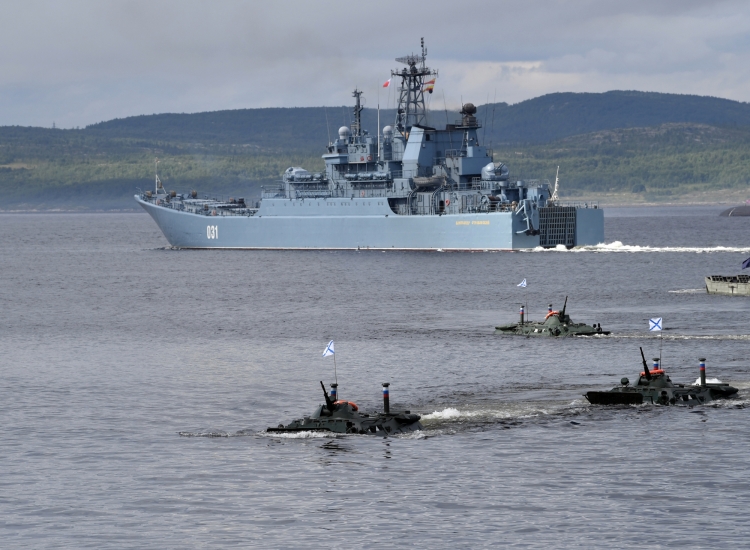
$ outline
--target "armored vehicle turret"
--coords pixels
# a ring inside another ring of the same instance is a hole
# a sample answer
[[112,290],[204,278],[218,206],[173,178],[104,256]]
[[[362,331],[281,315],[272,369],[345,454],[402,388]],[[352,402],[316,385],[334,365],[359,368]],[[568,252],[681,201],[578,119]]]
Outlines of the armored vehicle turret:
[[324,392],[325,404],[320,405],[312,415],[297,419],[286,425],[280,424],[275,428],[268,428],[267,432],[285,433],[314,431],[331,432],[345,434],[371,434],[385,436],[421,430],[422,426],[419,421],[421,417],[408,411],[390,411],[389,400],[389,383],[383,383],[384,412],[367,413],[361,412],[355,403],[337,399],[338,386],[332,383],[330,396],[321,380],[321,386]]
[[503,334],[529,336],[562,337],[569,336],[580,336],[609,335],[610,331],[603,331],[600,324],[589,325],[582,323],[574,323],[566,312],[567,302],[568,297],[566,296],[563,309],[559,311],[553,310],[551,303],[548,308],[548,312],[544,320],[540,322],[531,322],[525,319],[525,308],[521,305],[520,312],[520,319],[518,323],[512,323],[495,327],[497,334]]
[[671,405],[681,404],[690,405],[703,404],[718,399],[731,397],[737,393],[738,389],[725,383],[718,382],[707,382],[705,372],[705,359],[700,358],[700,378],[693,385],[674,384],[669,377],[660,366],[658,357],[653,360],[652,369],[648,368],[641,348],[643,369],[636,384],[631,386],[627,378],[621,378],[621,386],[605,391],[590,391],[583,395],[591,404],[610,405],[650,404]]

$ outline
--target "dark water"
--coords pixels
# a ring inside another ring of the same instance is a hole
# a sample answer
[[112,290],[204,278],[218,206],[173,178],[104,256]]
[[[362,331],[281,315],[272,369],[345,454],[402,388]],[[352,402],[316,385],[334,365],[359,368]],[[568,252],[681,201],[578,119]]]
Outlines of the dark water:
[[[720,208],[611,209],[605,225],[609,246],[578,252],[452,253],[173,251],[146,215],[0,215],[2,259],[0,297],[0,541],[7,548],[59,548],[311,547],[356,548],[411,546],[423,548],[486,547],[747,547],[749,538],[750,374],[749,299],[708,296],[701,289],[706,274],[736,273],[750,251],[750,218],[719,218]],[[675,381],[692,382],[698,375],[697,358],[708,358],[708,375],[741,387],[739,400],[700,409],[635,407],[612,410],[588,406],[580,395],[588,389],[608,388],[640,371],[638,345],[652,358],[661,343],[646,331],[648,317],[664,317],[663,363]],[[333,381],[333,362],[320,354],[330,338],[335,339],[341,396],[369,410],[380,406],[380,382],[391,381],[391,404],[424,414],[425,431],[412,437],[267,437],[261,430],[311,412],[322,399],[317,381]],[[493,325],[514,320],[519,302],[527,300],[532,317],[541,317],[549,301],[560,307],[566,294],[573,319],[599,323],[615,337],[555,341],[495,337]],[[530,284],[524,291],[515,285],[525,277]]]

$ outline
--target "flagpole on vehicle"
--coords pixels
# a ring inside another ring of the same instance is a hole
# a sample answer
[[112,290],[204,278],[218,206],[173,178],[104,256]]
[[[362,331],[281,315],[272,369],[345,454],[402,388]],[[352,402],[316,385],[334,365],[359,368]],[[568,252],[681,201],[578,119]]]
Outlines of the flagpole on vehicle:
[[338,386],[337,377],[337,369],[335,355],[334,345],[334,341],[332,339],[328,344],[324,351],[322,355],[323,357],[327,357],[332,355],[334,358],[334,368],[335,382]]
[[663,334],[660,330],[660,343],[659,358],[659,362],[662,369],[665,367],[663,367],[662,350],[663,338]]
[[515,285],[524,289],[524,309],[527,323],[528,322],[530,322],[528,309],[527,294],[526,295],[527,281],[525,277],[520,284]]
[[659,356],[659,361],[660,365],[663,365],[662,356],[663,334],[662,332],[663,328],[663,318],[659,317],[660,318],[653,318],[649,319],[649,332],[655,331],[659,332],[660,339]]

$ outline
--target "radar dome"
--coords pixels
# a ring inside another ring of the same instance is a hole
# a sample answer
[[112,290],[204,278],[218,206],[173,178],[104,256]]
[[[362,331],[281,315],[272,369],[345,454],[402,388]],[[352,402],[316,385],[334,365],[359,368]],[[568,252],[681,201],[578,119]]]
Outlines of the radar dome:
[[465,105],[464,103],[462,110],[462,114],[469,115],[474,115],[477,111],[477,109],[475,105],[471,103],[466,103]]
[[345,126],[341,126],[343,127],[340,127],[338,132],[340,140],[341,139],[345,139],[349,137],[350,133],[350,129]]
[[385,138],[389,138],[393,136],[393,127],[389,125],[388,125],[383,128],[383,135]]

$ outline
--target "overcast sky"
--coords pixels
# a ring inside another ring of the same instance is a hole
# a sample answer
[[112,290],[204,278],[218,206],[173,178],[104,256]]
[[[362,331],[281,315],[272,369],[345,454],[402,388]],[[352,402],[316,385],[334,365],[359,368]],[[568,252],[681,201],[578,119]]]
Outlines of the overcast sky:
[[117,117],[168,112],[196,112],[238,108],[349,105],[353,87],[363,88],[369,107],[389,103],[388,91],[380,86],[399,65],[393,58],[418,51],[420,37],[425,36],[429,66],[440,70],[433,100],[455,108],[461,99],[479,104],[494,100],[514,103],[556,91],[593,92],[622,89],[710,95],[743,101],[750,101],[750,0],[483,0],[382,0],[366,2],[300,0],[274,1],[110,0],[4,1],[0,21],[0,125],[77,127]]

